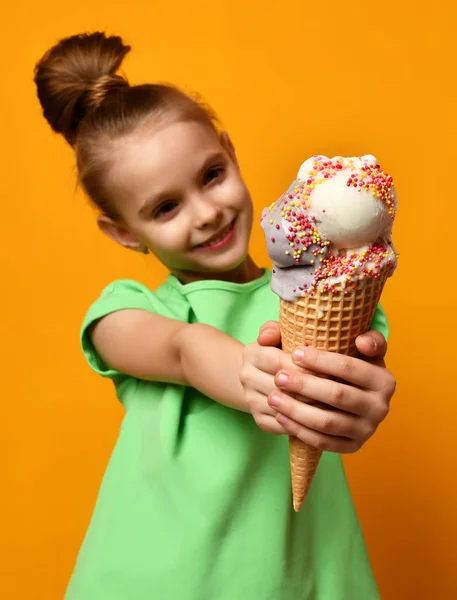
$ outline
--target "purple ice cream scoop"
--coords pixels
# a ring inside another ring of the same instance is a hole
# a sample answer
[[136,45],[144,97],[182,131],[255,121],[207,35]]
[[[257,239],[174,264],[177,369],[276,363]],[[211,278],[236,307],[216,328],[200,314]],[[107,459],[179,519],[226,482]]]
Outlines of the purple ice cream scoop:
[[273,204],[264,210],[261,219],[261,225],[267,240],[268,252],[273,264],[272,290],[283,299],[291,301],[298,297],[312,285],[315,271],[320,267],[328,252],[328,242],[322,241],[316,226],[316,221],[314,217],[310,217],[300,201],[304,183],[297,179],[292,184],[288,190]]

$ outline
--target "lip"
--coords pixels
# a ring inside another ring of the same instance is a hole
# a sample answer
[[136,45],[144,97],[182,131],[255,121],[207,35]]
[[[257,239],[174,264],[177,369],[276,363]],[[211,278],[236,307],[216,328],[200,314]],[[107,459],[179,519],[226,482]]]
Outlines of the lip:
[[[204,246],[200,244],[195,248],[200,251],[211,251],[218,250],[226,246],[233,240],[235,233],[235,228],[236,220],[233,220],[230,224],[222,229],[221,232],[228,228],[227,232],[222,239],[218,239],[222,233],[216,233],[206,242]],[[211,239],[219,240],[213,243],[209,243]]]

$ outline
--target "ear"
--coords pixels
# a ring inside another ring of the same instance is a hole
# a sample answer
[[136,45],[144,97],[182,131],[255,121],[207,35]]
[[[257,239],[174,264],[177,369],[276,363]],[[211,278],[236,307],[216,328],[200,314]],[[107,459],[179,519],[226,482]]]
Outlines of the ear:
[[220,135],[220,140],[221,144],[229,155],[234,164],[239,168],[238,160],[236,154],[235,148],[227,132],[223,131]]
[[134,236],[122,225],[116,221],[105,215],[99,215],[97,219],[97,223],[100,230],[111,239],[125,248],[136,251],[144,251],[141,242]]

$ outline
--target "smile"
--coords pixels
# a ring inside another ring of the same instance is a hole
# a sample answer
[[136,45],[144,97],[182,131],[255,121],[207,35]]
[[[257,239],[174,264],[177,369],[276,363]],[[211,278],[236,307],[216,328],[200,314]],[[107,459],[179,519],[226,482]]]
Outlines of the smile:
[[232,240],[234,236],[235,232],[235,219],[231,223],[204,243],[197,246],[196,245],[196,249],[203,250],[216,250],[224,247],[229,244]]

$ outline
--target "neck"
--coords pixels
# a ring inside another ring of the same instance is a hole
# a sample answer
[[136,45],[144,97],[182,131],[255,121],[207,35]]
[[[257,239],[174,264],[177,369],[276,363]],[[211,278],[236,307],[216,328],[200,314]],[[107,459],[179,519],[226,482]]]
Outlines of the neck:
[[250,256],[248,255],[240,265],[229,271],[221,272],[205,272],[197,273],[197,272],[173,270],[172,274],[184,284],[190,283],[203,280],[218,280],[242,284],[247,283],[261,277],[263,273],[263,269],[259,268],[254,262]]

